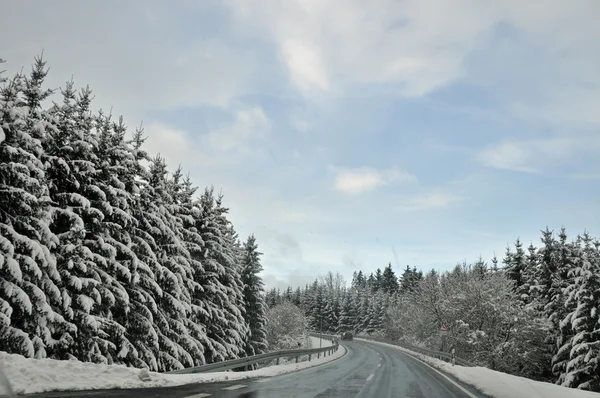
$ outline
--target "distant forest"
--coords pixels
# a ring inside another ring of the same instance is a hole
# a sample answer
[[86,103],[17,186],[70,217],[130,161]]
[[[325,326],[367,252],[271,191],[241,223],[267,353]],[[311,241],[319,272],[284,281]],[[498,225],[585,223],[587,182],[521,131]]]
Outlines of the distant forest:
[[440,350],[439,327],[445,323],[450,329],[447,338],[448,348],[456,348],[457,355],[480,366],[538,380],[554,382],[564,386],[600,392],[600,243],[586,232],[569,241],[564,228],[556,233],[547,229],[542,231],[540,244],[536,247],[532,244],[525,248],[520,240],[508,248],[500,264],[495,257],[488,263],[481,259],[473,264],[457,264],[452,271],[440,273],[434,270],[424,273],[407,265],[398,278],[390,265],[367,276],[361,271],[355,272],[350,287],[346,287],[342,277],[330,273],[303,288],[267,291],[266,300],[271,308],[287,300],[301,308],[313,329],[339,333],[345,330]]

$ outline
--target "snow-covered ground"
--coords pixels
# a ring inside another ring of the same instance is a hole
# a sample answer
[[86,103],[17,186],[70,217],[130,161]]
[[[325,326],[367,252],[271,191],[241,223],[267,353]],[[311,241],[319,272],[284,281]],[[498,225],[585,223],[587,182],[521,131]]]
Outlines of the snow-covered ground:
[[452,375],[462,382],[473,386],[483,393],[495,398],[599,398],[598,393],[578,390],[559,386],[550,383],[540,382],[521,377],[515,376],[481,367],[471,367],[453,366],[446,362],[420,354],[414,352],[394,345],[368,340],[362,340],[383,345],[406,352],[434,367],[448,374]]
[[[193,383],[201,383],[262,377],[268,377],[293,372],[322,364],[341,357],[345,354],[346,349],[341,346],[339,350],[332,355],[309,361],[268,367],[249,372],[222,372],[182,375],[157,373],[118,365],[101,365],[81,362],[74,360],[66,361],[47,359],[32,359],[17,355],[0,352],[0,367],[6,375],[16,393],[23,394],[59,390],[84,390],[122,388],[133,388],[171,386]],[[316,348],[319,345],[317,337]]]

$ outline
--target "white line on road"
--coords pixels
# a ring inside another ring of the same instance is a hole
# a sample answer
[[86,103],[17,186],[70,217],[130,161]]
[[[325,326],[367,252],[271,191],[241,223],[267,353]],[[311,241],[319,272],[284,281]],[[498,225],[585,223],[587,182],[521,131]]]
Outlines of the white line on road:
[[188,398],[205,398],[210,396],[213,394],[203,393],[193,395],[185,397]]
[[235,390],[239,389],[244,388],[247,386],[245,385],[235,385],[231,386],[222,388],[225,390]]
[[374,374],[372,374],[368,376],[366,380],[369,381],[374,377]]

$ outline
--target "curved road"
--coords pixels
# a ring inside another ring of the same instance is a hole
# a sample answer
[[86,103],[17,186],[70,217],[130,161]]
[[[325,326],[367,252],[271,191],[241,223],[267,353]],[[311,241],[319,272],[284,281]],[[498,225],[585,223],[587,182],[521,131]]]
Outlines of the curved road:
[[86,398],[95,397],[126,398],[166,397],[173,398],[197,398],[220,397],[229,398],[306,397],[335,398],[367,397],[380,398],[388,397],[425,398],[485,398],[481,393],[449,376],[444,376],[418,360],[398,350],[363,341],[343,342],[347,349],[347,354],[338,360],[298,372],[268,378],[241,380],[217,383],[146,389],[106,390],[33,394],[29,397],[57,397]]

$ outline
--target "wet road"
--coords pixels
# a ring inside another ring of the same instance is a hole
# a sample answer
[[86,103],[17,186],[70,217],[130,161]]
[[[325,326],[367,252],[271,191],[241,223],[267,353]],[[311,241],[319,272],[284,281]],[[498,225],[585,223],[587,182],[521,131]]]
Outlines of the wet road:
[[27,395],[31,397],[109,398],[149,398],[153,397],[186,398],[204,398],[213,397],[236,398],[320,397],[335,398],[367,397],[380,398],[390,397],[423,398],[481,398],[486,397],[470,387],[459,382],[449,376],[445,377],[433,369],[403,352],[373,343],[356,340],[352,342],[343,342],[348,351],[346,355],[338,360],[298,372],[268,378],[241,380],[217,383],[145,389],[86,391],[68,393],[62,392]]

